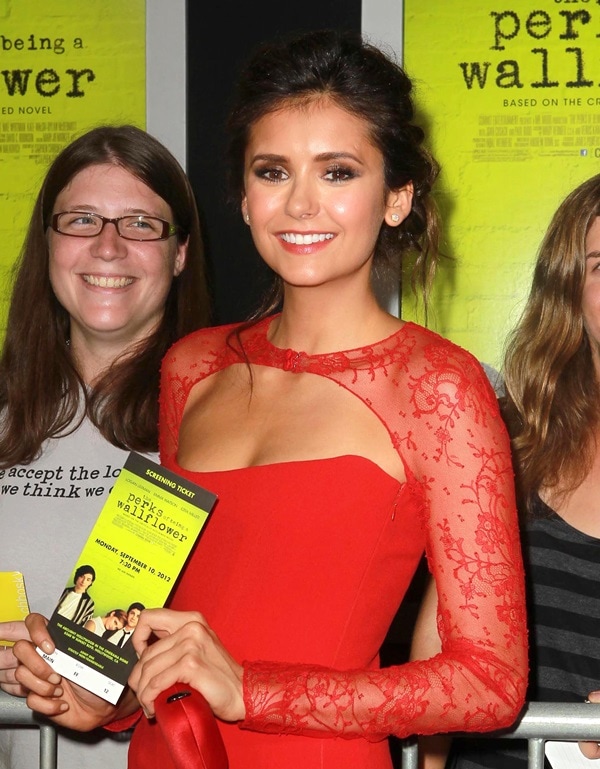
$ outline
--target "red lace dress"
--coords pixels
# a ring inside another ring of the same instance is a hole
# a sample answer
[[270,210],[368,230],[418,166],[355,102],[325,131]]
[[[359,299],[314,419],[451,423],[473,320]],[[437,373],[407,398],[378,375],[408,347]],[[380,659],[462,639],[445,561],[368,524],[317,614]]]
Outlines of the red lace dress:
[[[226,342],[231,326],[201,330],[175,344],[162,362],[160,449],[163,464],[217,493],[219,500],[170,602],[171,609],[201,611],[233,656],[244,664],[245,722],[220,725],[232,769],[379,769],[391,767],[386,736],[458,730],[486,731],[510,725],[523,703],[526,678],[526,627],[522,569],[508,440],[492,390],[478,363],[468,352],[411,322],[389,338],[367,348],[316,356],[273,347],[267,339],[268,319],[243,333],[244,348],[252,364],[329,378],[355,395],[381,420],[405,467],[407,481],[401,484],[365,457],[350,456],[258,466],[218,472],[189,472],[177,465],[178,429],[189,392],[198,381],[230,365],[245,365]],[[438,584],[443,652],[433,659],[380,669],[378,651],[424,551]],[[141,718],[131,743],[129,767],[148,769],[136,763],[136,745],[154,740],[155,726]],[[157,767],[170,767],[157,742]]]

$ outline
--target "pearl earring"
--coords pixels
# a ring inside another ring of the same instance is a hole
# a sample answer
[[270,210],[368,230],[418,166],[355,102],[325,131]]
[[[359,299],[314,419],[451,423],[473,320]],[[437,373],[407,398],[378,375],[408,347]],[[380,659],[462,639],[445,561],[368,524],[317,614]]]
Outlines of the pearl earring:
[[244,218],[245,218],[246,223],[248,223],[249,225],[250,219],[249,215],[250,214],[246,213]]
[[398,222],[400,218],[398,213],[392,213],[391,216],[392,221],[394,222]]

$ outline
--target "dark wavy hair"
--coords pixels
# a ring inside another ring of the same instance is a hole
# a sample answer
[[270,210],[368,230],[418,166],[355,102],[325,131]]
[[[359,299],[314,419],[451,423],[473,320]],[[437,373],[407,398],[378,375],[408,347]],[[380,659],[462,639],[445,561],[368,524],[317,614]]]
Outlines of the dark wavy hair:
[[96,573],[94,568],[90,565],[85,564],[80,566],[75,570],[74,577],[74,583],[78,579],[86,574],[90,574],[92,577],[92,581],[95,581],[96,577]]
[[[123,449],[145,452],[157,450],[158,395],[160,363],[165,352],[178,337],[208,324],[210,316],[203,247],[195,198],[187,176],[176,159],[159,141],[143,130],[131,125],[97,127],[79,137],[61,151],[50,166],[36,201],[20,256],[15,266],[14,282],[2,355],[0,359],[0,468],[30,462],[40,455],[44,441],[75,429],[85,413],[109,442]],[[161,323],[149,337],[121,355],[88,392],[67,346],[71,318],[53,294],[49,278],[49,253],[46,232],[57,196],[81,170],[96,164],[114,164],[127,170],[149,187],[171,207],[180,242],[188,242],[186,265],[181,274],[173,279]]]
[[[361,35],[345,30],[317,30],[258,47],[243,69],[227,123],[229,136],[228,155],[230,192],[235,203],[239,204],[244,193],[244,159],[252,126],[264,116],[290,104],[307,103],[324,97],[366,122],[372,142],[383,154],[385,184],[388,191],[400,188],[412,181],[414,188],[412,211],[399,227],[391,227],[383,221],[375,249],[374,269],[381,271],[393,266],[399,268],[404,253],[411,251],[416,254],[411,281],[414,290],[421,289],[425,303],[438,260],[439,224],[437,211],[430,194],[440,168],[423,144],[424,132],[415,122],[411,80],[393,58],[365,40]],[[280,303],[282,296],[281,280],[276,275],[272,288],[256,317],[268,314]]]

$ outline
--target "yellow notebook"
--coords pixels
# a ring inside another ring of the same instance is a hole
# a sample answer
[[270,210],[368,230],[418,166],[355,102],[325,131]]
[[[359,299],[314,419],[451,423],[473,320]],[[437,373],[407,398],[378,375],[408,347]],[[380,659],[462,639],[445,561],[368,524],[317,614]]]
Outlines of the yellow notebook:
[[[0,572],[0,622],[23,620],[29,613],[29,609],[23,575],[17,571],[10,572]],[[7,646],[12,646],[14,642],[0,639],[0,645]]]

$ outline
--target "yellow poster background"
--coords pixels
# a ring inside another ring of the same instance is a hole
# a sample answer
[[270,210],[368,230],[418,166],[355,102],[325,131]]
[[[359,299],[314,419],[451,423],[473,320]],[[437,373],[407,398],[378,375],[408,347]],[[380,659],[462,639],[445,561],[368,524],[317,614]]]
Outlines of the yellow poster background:
[[83,4],[70,0],[0,0],[0,239],[3,245],[0,255],[0,335],[5,327],[10,287],[10,269],[18,256],[35,199],[48,165],[58,152],[77,135],[100,123],[132,123],[146,128],[146,73],[145,0],[104,0],[100,3]]
[[[438,199],[445,227],[444,251],[456,259],[441,268],[431,304],[430,326],[472,352],[481,360],[499,368],[507,332],[515,325],[527,295],[536,251],[553,212],[567,193],[577,184],[600,171],[600,6],[581,0],[567,4],[558,0],[510,0],[503,4],[487,0],[404,0],[404,68],[414,80],[420,119],[427,132],[432,151],[441,164]],[[405,287],[402,302],[403,318],[423,319]]]

